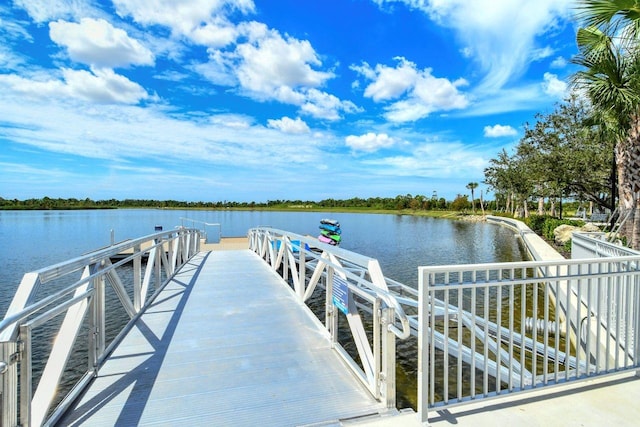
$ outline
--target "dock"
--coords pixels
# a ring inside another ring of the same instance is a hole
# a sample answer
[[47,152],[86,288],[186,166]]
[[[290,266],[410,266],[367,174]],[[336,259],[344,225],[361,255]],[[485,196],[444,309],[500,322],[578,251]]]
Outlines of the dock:
[[211,243],[201,242],[201,251],[219,251],[240,250],[249,248],[248,238],[245,236],[241,237],[222,237],[217,243]]
[[[599,240],[598,236],[574,236],[576,250],[571,260],[558,259],[501,263],[418,267],[418,290],[385,277],[377,260],[286,231],[269,228],[251,228],[247,237],[223,238],[217,243],[206,243],[198,229],[178,228],[110,246],[25,275],[0,326],[0,400],[3,407],[1,425],[85,425],[308,426],[412,427],[417,426],[635,426],[640,418],[640,345],[640,255]],[[417,408],[396,409],[396,339],[417,348]],[[535,258],[548,258],[547,247],[526,229],[516,229]],[[545,294],[565,290],[556,307],[581,302],[565,311],[566,321],[557,323]],[[40,301],[35,298],[39,286],[65,279],[68,286]],[[41,354],[44,341],[35,333],[58,317],[47,356]],[[548,337],[570,336],[572,323],[585,325],[574,343]],[[526,306],[538,312],[535,329],[527,330]],[[108,333],[110,319],[128,316],[115,333]],[[485,314],[493,306],[497,313],[519,304],[496,320]],[[476,382],[465,380],[465,365],[476,369]],[[460,302],[462,294],[476,303],[464,307]],[[502,295],[497,303],[487,296]],[[593,321],[582,322],[588,312]],[[71,371],[74,382],[65,382]],[[600,295],[604,304],[590,297]],[[517,320],[519,327],[506,327]]]
[[59,425],[212,425],[220,426],[281,425],[329,425],[344,420],[383,414],[388,410],[371,396],[345,367],[343,362],[332,349],[325,331],[299,303],[281,281],[255,253],[246,249],[199,253],[180,270],[138,320],[101,368],[97,377]]

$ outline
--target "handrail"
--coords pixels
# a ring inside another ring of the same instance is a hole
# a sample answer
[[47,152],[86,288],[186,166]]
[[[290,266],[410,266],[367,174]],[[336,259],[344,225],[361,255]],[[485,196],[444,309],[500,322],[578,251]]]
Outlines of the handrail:
[[[317,239],[282,230],[269,227],[255,228],[249,230],[249,234],[259,230],[268,230],[276,235],[285,236],[316,247],[341,258],[352,262],[365,268],[371,263],[379,263],[376,259],[340,248],[335,247],[318,241]],[[396,316],[401,323],[402,329],[397,328],[394,324],[387,325],[389,331],[393,332],[399,339],[407,339],[411,334],[409,320],[402,307],[394,296],[389,291],[374,285],[368,288],[375,296],[383,300],[389,307],[394,309]],[[300,244],[300,249],[311,255],[315,259],[320,260],[322,256]],[[343,266],[328,260],[323,260],[324,263],[341,270]],[[385,283],[392,280],[385,277]]]
[[[249,247],[275,270],[290,286],[301,302],[306,302],[311,298],[316,288],[324,288],[324,325],[330,335],[334,348],[374,397],[386,401],[386,407],[395,409],[395,338],[406,339],[411,335],[411,323],[403,308],[388,288],[403,286],[384,277],[377,260],[340,248],[322,243],[313,238],[269,227],[258,227],[248,230]],[[356,358],[343,347],[338,338],[338,315],[344,314],[355,345],[361,366],[356,362]],[[370,323],[363,322],[361,317],[364,312],[373,317]],[[367,333],[365,324],[373,330]]]
[[[587,380],[600,376],[640,370],[640,255],[614,257],[419,267],[419,341],[418,411],[421,422],[428,422],[429,412],[470,402]],[[489,382],[487,373],[481,381],[473,375],[466,381],[465,362],[472,372],[479,369],[485,372],[494,371],[495,382]],[[438,351],[437,334],[449,339],[446,350]],[[467,359],[463,343],[480,357]],[[448,366],[441,379],[434,366]],[[463,335],[461,324],[467,329]]]
[[207,234],[206,227],[209,226],[217,226],[218,228],[218,239],[222,239],[222,227],[221,223],[210,223],[205,221],[184,217],[180,217],[181,223],[183,227],[185,221],[191,222],[192,228],[195,228],[195,224],[201,224],[204,226],[202,230],[204,233],[205,237],[207,240],[207,243],[210,243],[208,239],[207,239]]
[[[200,250],[200,230],[178,227],[174,230],[160,232],[114,245],[47,267],[25,274],[0,325],[0,395],[2,411],[0,425],[40,425],[44,423],[54,424],[64,411],[82,391],[107,354],[122,335],[122,331],[113,338],[107,337],[105,323],[115,308],[105,304],[106,285],[110,284],[128,316],[129,323],[125,319],[123,329],[147,307],[180,267]],[[88,337],[83,352],[88,353],[87,369],[50,415],[50,407],[57,398],[58,388],[67,364],[75,349],[74,342],[85,342],[77,339],[85,322],[89,322]],[[44,362],[40,378],[32,392],[33,377],[32,368],[32,329],[44,327],[56,336],[46,358],[37,360]],[[63,288],[37,300],[39,288],[55,280],[55,285]],[[132,265],[133,275],[119,276],[119,270],[125,265]],[[63,322],[54,328],[49,321],[59,316],[63,317]],[[124,254],[121,260],[112,263],[112,258]],[[148,258],[145,266],[142,261],[143,256]],[[63,280],[72,280],[67,286]],[[133,290],[125,289],[128,284]]]
[[[68,267],[79,264],[86,265],[94,264],[99,260],[112,257],[151,239],[155,239],[170,235],[172,234],[166,232],[152,235],[93,252],[89,254],[34,271],[32,272],[48,279],[39,281],[42,283],[57,278],[51,277],[49,273],[54,271],[57,277],[79,270],[75,268]],[[26,307],[22,310],[18,312],[7,316],[0,321],[0,341],[5,339],[4,333],[7,328],[13,324],[27,318],[57,300],[72,292],[80,286],[133,259],[137,255],[133,252],[132,255],[107,268],[103,269],[98,272],[89,275],[79,280],[67,287]],[[161,243],[157,243],[144,250],[149,251],[163,245]]]

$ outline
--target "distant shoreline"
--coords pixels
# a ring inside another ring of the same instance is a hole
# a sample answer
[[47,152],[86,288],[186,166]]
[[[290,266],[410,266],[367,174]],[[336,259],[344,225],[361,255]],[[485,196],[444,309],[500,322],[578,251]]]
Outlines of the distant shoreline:
[[384,214],[419,216],[456,219],[476,218],[480,216],[457,211],[445,210],[423,210],[401,209],[402,210],[368,208],[356,207],[352,208],[344,207],[229,207],[220,208],[214,207],[158,207],[154,208],[145,206],[117,207],[105,206],[77,207],[49,207],[45,208],[36,206],[32,207],[20,206],[1,206],[0,211],[69,211],[92,210],[120,210],[143,209],[198,211],[260,211],[283,212],[312,212],[345,213]]

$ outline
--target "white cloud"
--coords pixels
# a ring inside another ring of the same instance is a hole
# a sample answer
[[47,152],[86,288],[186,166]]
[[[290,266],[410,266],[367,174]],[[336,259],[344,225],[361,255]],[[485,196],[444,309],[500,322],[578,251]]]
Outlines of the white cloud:
[[470,179],[477,180],[484,175],[484,169],[487,165],[489,159],[488,152],[485,146],[472,146],[456,142],[430,141],[416,147],[409,155],[399,155],[368,160],[364,161],[368,164],[383,167],[377,173],[400,177],[405,176],[418,176],[426,178],[453,178],[466,180]]
[[7,19],[5,15],[9,13],[4,11],[2,6],[0,6],[0,35],[8,38],[12,40],[26,40],[31,42],[33,41],[33,37],[28,31],[25,27],[28,24],[24,21]]
[[277,94],[278,89],[284,87],[292,88],[305,87],[319,87],[327,80],[335,76],[331,73],[316,70],[312,67],[323,65],[308,41],[301,41],[290,37],[284,38],[275,30],[265,31],[263,37],[239,45],[236,52],[240,57],[240,62],[237,74],[243,88],[260,96],[265,95],[270,98]]
[[248,14],[255,11],[253,0],[198,0],[184,4],[169,0],[151,0],[143,2],[132,0],[114,0],[119,16],[129,16],[142,25],[161,25],[169,28],[173,34],[185,37],[194,44],[207,46],[208,59],[207,63],[192,63],[187,66],[214,84],[237,88],[237,93],[259,101],[275,101],[300,107],[300,112],[320,119],[333,120],[341,119],[342,114],[359,110],[352,102],[340,99],[322,90],[328,80],[336,77],[333,72],[323,68],[323,63],[309,41],[284,35],[260,22],[250,21],[232,23],[227,17],[232,13]]
[[397,56],[398,65],[394,68],[379,64],[374,69],[365,63],[361,66],[352,66],[351,68],[366,78],[374,81],[365,88],[364,95],[378,102],[395,100],[399,98],[404,98],[386,107],[387,112],[384,116],[389,120],[395,122],[402,122],[413,121],[423,118],[436,111],[446,111],[468,107],[469,101],[465,94],[460,92],[458,88],[467,85],[466,79],[459,79],[453,82],[445,78],[439,78],[432,75],[429,68],[419,70],[414,63]]
[[83,18],[79,24],[60,20],[49,24],[51,39],[56,43],[66,48],[71,59],[75,61],[98,67],[116,68],[131,65],[154,65],[154,57],[152,52],[135,39],[130,38],[124,30],[116,28],[106,21],[102,19]]
[[543,59],[547,58],[551,56],[555,53],[554,49],[549,46],[546,46],[546,47],[538,49],[533,49],[531,53],[531,60],[534,61],[539,61]]
[[298,117],[295,120],[288,117],[283,117],[278,120],[272,119],[268,120],[268,127],[271,128],[280,130],[284,133],[293,134],[301,134],[310,133],[310,129],[306,122],[305,122]]
[[155,79],[169,81],[174,82],[178,82],[186,79],[189,75],[173,70],[163,70],[152,77]]
[[497,124],[493,126],[484,126],[484,136],[487,137],[493,138],[507,136],[512,136],[517,135],[517,131],[512,127],[508,125],[503,125]]
[[364,92],[364,96],[372,98],[376,102],[393,99],[396,99],[415,86],[419,73],[414,64],[402,58],[397,58],[400,62],[398,66],[394,68],[378,64],[374,70],[369,68],[366,63],[361,67],[353,67],[357,70],[361,70],[364,76],[374,81],[367,86]]
[[234,60],[233,56],[229,55],[217,50],[211,50],[209,53],[209,61],[205,63],[199,63],[191,65],[191,69],[201,75],[213,84],[224,86],[234,86],[238,84],[238,81],[235,75]]
[[229,128],[242,129],[246,129],[250,128],[253,122],[253,119],[247,116],[242,115],[238,114],[218,114],[210,118],[210,121],[212,124],[219,125]]
[[216,48],[221,48],[227,46],[235,41],[239,34],[237,28],[224,20],[216,20],[216,23],[208,23],[202,26],[198,26],[191,32],[190,37],[195,43]]
[[384,148],[388,148],[396,144],[396,140],[384,133],[378,134],[370,132],[366,134],[358,136],[350,135],[345,138],[346,145],[355,151],[374,152]]
[[0,69],[7,70],[12,70],[16,69],[21,66],[25,63],[26,59],[6,46],[0,44]]
[[544,74],[544,83],[542,83],[545,93],[551,96],[562,99],[566,97],[568,90],[568,84],[565,82],[559,79],[557,75],[548,72]]
[[311,89],[305,92],[305,101],[301,107],[301,111],[306,113],[316,118],[331,120],[336,120],[340,119],[340,112],[345,112],[350,113],[360,111],[360,110],[356,105],[349,101],[345,101],[341,100],[335,96],[315,89]]
[[242,13],[249,13],[255,11],[253,0],[197,0],[186,2],[180,2],[172,0],[114,0],[114,4],[119,15],[124,16],[130,16],[137,22],[143,25],[160,25],[169,27],[174,34],[186,36],[200,42],[211,43],[218,45],[226,40],[230,40],[228,34],[215,34],[219,29],[232,30],[226,22],[225,15],[234,11],[238,11]]
[[533,83],[508,88],[504,88],[489,95],[474,97],[474,102],[465,110],[458,115],[463,116],[483,116],[504,113],[511,113],[519,111],[539,111],[548,108],[549,100],[549,96],[544,93],[541,83]]
[[27,96],[47,98],[51,96],[58,97],[64,97],[67,93],[67,89],[64,83],[58,80],[28,79],[12,74],[0,74],[0,86],[6,91],[10,90]]
[[109,69],[93,70],[93,73],[86,71],[63,70],[64,77],[70,92],[76,96],[89,100],[105,103],[115,103],[134,104],[147,97],[146,91],[139,85],[122,76],[115,73]]
[[77,21],[84,17],[94,16],[98,16],[103,13],[93,6],[94,2],[90,0],[13,0],[15,6],[20,7],[25,10],[34,21],[38,23],[43,23],[58,19],[71,19]]
[[413,8],[421,10],[442,26],[451,28],[463,46],[463,50],[480,64],[485,75],[482,85],[483,91],[490,93],[499,89],[522,74],[528,66],[531,59],[538,48],[535,44],[536,37],[555,29],[559,24],[560,19],[569,18],[573,7],[574,0],[543,0],[523,2],[507,0],[373,0],[379,4],[402,2]]
[[239,24],[244,41],[231,50],[209,49],[209,63],[193,65],[195,70],[215,84],[238,87],[241,94],[260,101],[269,101],[273,100],[300,107],[300,112],[320,119],[336,120],[341,118],[341,114],[359,110],[352,102],[340,99],[319,89],[330,79],[335,77],[334,73],[320,69],[323,65],[318,55],[308,41],[283,36],[277,31],[255,22]]
[[[322,144],[335,144],[330,133],[321,140],[311,140],[307,134],[283,137],[282,132],[251,123],[252,118],[239,115],[216,115],[204,120],[195,120],[191,116],[168,115],[161,107],[99,104],[55,98],[27,99],[20,93],[2,87],[3,82],[0,78],[0,116],[8,126],[0,127],[0,139],[6,138],[14,143],[49,151],[94,159],[103,159],[120,164],[163,164],[177,168],[186,166],[196,177],[218,175],[222,181],[228,181],[231,173],[236,181],[242,174],[244,185],[253,180],[264,181],[265,174],[272,175],[274,168],[283,168],[279,178],[284,181],[291,180],[293,174],[310,173],[325,162],[331,163],[333,156],[322,150]],[[41,114],[33,115],[34,107]]]
[[13,75],[0,75],[0,85],[17,92],[36,98],[46,99],[50,97],[63,99],[69,97],[103,103],[135,104],[149,96],[141,86],[118,74],[109,69],[97,69],[93,71],[62,69],[62,80],[48,79],[31,79]]
[[566,67],[568,63],[568,62],[564,57],[560,56],[559,56],[551,62],[550,67],[552,68],[561,69]]

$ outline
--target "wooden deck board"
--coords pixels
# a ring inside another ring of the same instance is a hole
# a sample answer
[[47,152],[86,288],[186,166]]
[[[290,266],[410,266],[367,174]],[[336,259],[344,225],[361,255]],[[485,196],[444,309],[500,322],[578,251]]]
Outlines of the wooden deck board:
[[271,269],[249,249],[221,252],[201,253],[182,269],[146,311],[100,370],[99,375],[63,421],[61,425],[171,425],[288,426],[324,422],[385,411],[384,405],[372,398],[331,348],[325,333]]

